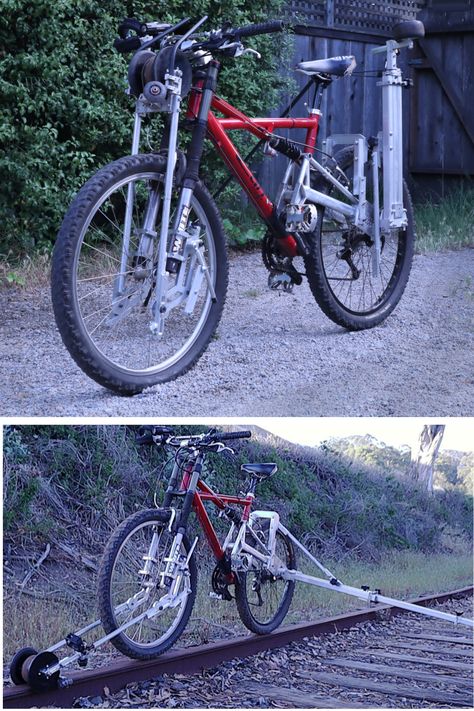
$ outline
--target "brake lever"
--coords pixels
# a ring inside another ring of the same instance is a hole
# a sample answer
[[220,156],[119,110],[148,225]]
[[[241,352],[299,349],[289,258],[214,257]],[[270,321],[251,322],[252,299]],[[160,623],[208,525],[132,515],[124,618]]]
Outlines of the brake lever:
[[262,55],[257,51],[252,48],[243,48],[243,50],[237,53],[236,54],[235,56],[237,56],[254,55],[257,59],[261,59]]
[[261,58],[261,54],[257,51],[251,48],[247,48],[239,41],[232,42],[226,42],[219,47],[220,51],[233,57],[238,57],[247,55],[251,54],[256,56],[259,60]]
[[231,448],[227,446],[220,442],[216,442],[209,445],[209,449],[214,449],[217,453],[221,453],[227,451],[234,455],[235,451]]

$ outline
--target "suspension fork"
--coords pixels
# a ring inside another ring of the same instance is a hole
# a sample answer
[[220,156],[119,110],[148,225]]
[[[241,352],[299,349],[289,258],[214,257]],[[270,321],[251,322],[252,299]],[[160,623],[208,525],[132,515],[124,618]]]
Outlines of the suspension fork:
[[220,63],[215,60],[211,60],[208,70],[200,82],[202,91],[199,103],[199,107],[192,134],[191,142],[187,154],[187,163],[173,227],[173,236],[170,251],[170,255],[167,261],[167,268],[170,273],[177,273],[180,267],[181,259],[186,239],[186,229],[191,208],[191,203],[195,187],[199,179],[199,169],[207,130],[208,116],[215,91]]
[[[154,563],[158,562],[156,556],[162,531],[154,531],[152,538],[147,554],[143,556],[144,564],[143,568],[138,573],[146,576],[150,574]],[[166,509],[170,507],[173,497],[175,493],[179,474],[180,474],[182,461],[180,460],[175,461],[163,501],[163,508]],[[172,509],[169,523],[168,524],[168,530],[172,531],[175,518],[175,510]]]
[[[175,580],[175,588],[177,585],[177,579],[179,575],[179,565],[181,545],[187,529],[187,525],[199,479],[201,475],[204,457],[203,453],[197,452],[185,495],[183,505],[179,515],[173,523],[172,530],[175,533],[169,556],[166,560],[166,565],[162,575],[163,581],[170,583]],[[198,539],[196,538],[187,556],[187,562],[188,562],[195,548]],[[173,473],[169,483],[173,482]]]

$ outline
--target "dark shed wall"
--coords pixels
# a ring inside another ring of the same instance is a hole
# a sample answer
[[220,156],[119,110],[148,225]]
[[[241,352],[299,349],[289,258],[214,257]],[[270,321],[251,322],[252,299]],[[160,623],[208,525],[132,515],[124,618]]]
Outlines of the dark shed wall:
[[[412,174],[436,174],[455,175],[474,174],[474,122],[473,118],[474,92],[474,14],[470,3],[453,3],[458,10],[446,11],[447,3],[437,3],[420,15],[426,26],[426,36],[416,48],[413,67],[416,90],[412,101],[409,167]],[[461,12],[460,5],[469,6]]]
[[[371,50],[384,42],[394,24],[404,18],[419,17],[425,24],[427,36],[412,52],[404,49],[399,60],[403,73],[414,80],[414,88],[404,92],[404,125],[405,171],[408,178],[416,182],[421,197],[425,187],[443,191],[445,181],[474,173],[474,0],[390,0],[386,2],[331,0],[304,2],[297,0],[289,4],[289,15],[300,23],[296,29],[294,63],[301,60],[354,53],[358,64],[356,72],[369,72],[382,66],[382,56],[372,54]],[[381,127],[381,94],[375,77],[355,74],[350,78],[336,79],[327,91],[323,106],[320,141],[330,133],[362,133],[368,136],[376,134]],[[281,159],[267,159],[258,172],[268,190],[276,190],[283,164]],[[304,115],[306,97],[293,111],[293,115]],[[294,73],[299,89],[306,83],[305,75]],[[280,113],[292,97],[285,97],[276,113]]]

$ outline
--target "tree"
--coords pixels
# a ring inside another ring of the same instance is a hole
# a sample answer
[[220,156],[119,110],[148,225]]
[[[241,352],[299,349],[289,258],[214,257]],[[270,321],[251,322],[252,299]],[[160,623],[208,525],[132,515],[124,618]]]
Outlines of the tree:
[[431,494],[433,491],[433,486],[434,464],[443,438],[445,427],[444,425],[424,425],[419,437],[418,446],[417,451],[412,452],[411,463],[408,473],[415,483]]

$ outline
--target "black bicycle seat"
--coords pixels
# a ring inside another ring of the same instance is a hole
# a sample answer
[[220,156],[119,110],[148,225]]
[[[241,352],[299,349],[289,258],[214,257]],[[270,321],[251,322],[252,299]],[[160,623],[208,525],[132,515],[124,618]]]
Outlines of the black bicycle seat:
[[392,30],[394,39],[398,41],[406,39],[412,39],[423,38],[425,35],[425,29],[422,21],[414,20],[405,20],[395,25]]
[[241,470],[253,475],[259,479],[263,479],[267,478],[273,474],[277,471],[277,464],[273,463],[249,463],[241,465]]

